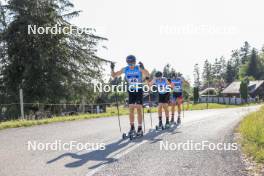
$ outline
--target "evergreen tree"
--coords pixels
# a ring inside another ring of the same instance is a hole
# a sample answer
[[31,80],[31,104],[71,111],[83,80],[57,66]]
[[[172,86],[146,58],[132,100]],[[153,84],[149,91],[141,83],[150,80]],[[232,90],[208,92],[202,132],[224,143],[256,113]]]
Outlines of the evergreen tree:
[[193,97],[194,103],[198,103],[199,99],[199,88],[197,87],[192,88],[194,89],[193,92]]
[[233,69],[234,67],[235,76],[234,80],[238,80],[239,78],[239,69],[241,65],[241,60],[239,56],[239,51],[237,50],[232,50],[231,58]]
[[72,10],[74,5],[68,0],[53,1],[9,0],[7,6],[8,15],[11,20],[7,25],[6,30],[1,32],[1,43],[7,43],[7,52],[1,51],[1,60],[5,66],[3,69],[3,81],[8,91],[9,101],[18,101],[17,96],[19,87],[24,89],[24,98],[25,102],[45,102],[56,103],[61,100],[74,101],[79,101],[85,96],[91,95],[92,85],[92,80],[101,78],[101,61],[96,55],[96,48],[99,41],[104,39],[93,35],[93,29],[88,30],[91,32],[81,34],[77,32],[78,28],[68,35],[63,33],[53,34],[50,33],[41,35],[39,34],[28,34],[28,25],[40,27],[52,27],[59,24],[61,28],[70,27],[68,20],[78,15],[80,12]]
[[203,86],[206,87],[208,86],[208,84],[212,85],[213,81],[212,67],[210,62],[207,60],[204,62],[203,73]]
[[200,73],[200,71],[199,64],[195,64],[194,69],[194,73],[193,71],[194,77],[194,86],[198,88],[202,87],[201,86]]
[[232,64],[233,64],[232,61],[233,60],[229,60],[227,63],[226,71],[225,80],[227,84],[228,84],[232,83],[235,79],[236,75],[236,71]]
[[248,42],[246,40],[244,43],[244,46],[240,48],[240,51],[241,63],[244,64],[249,60],[248,57],[248,56],[250,53],[250,46]]
[[248,95],[248,89],[249,81],[247,77],[246,77],[241,81],[240,88],[240,92],[241,98],[245,100],[247,103]]
[[260,77],[260,67],[259,69],[260,63],[258,59],[258,56],[257,52],[255,48],[253,48],[249,59],[246,75],[248,76],[252,76],[255,79],[259,79]]

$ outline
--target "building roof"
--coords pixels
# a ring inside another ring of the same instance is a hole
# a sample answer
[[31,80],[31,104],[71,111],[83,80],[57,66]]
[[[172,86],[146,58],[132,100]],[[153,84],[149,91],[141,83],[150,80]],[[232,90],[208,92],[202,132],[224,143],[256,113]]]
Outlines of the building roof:
[[200,92],[200,95],[206,95],[207,97],[208,92],[214,92],[216,95],[216,89],[212,87],[208,87],[210,88],[207,88]]
[[[221,92],[224,94],[240,94],[240,86],[241,82],[240,81],[236,81],[232,83],[226,88]],[[248,88],[249,86],[249,93],[253,93],[255,91],[264,83],[264,80],[259,80],[255,81],[250,81]]]

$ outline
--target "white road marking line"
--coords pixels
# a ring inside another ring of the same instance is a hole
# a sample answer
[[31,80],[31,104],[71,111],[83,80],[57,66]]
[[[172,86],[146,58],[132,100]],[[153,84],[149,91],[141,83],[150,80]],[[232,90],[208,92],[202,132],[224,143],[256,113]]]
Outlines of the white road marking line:
[[[113,159],[118,159],[124,156],[133,151],[139,147],[147,142],[147,140],[145,140],[141,142],[136,144],[137,145],[134,145],[123,152],[119,153],[114,156],[113,155]],[[86,176],[91,176],[98,172],[106,166],[108,164],[104,164],[100,166],[95,169],[92,170],[85,175]]]

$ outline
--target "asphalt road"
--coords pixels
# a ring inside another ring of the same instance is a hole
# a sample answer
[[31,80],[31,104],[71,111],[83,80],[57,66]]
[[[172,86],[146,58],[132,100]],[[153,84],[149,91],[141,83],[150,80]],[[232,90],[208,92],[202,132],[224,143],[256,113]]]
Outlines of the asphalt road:
[[[114,175],[142,175],[146,176],[151,175],[192,176],[237,176],[246,175],[245,167],[240,156],[240,150],[235,150],[234,137],[234,129],[241,119],[249,112],[257,110],[259,106],[216,110],[209,110],[185,112],[185,116],[181,128],[173,128],[169,130],[161,132],[151,131],[150,115],[145,113],[146,129],[145,137],[132,141],[126,140],[121,140],[121,135],[119,131],[117,118],[104,118],[52,124],[27,128],[9,129],[0,131],[0,176],[76,176],[105,175],[111,176]],[[80,149],[84,145],[88,146],[88,150],[79,150],[78,147],[73,147],[72,150],[59,150],[59,144],[57,146],[57,150],[48,146],[46,151],[43,147],[44,144],[57,142],[65,145],[71,141],[74,144],[80,144]],[[222,144],[226,146],[226,150],[211,150],[208,147],[203,149],[186,147],[186,143],[201,144],[210,144],[213,149],[216,144]],[[129,129],[127,117],[121,117],[122,130],[126,131]],[[152,113],[153,119],[153,127],[157,122],[157,115]],[[38,150],[33,150],[34,141],[39,146]],[[231,144],[234,146],[230,149]]]

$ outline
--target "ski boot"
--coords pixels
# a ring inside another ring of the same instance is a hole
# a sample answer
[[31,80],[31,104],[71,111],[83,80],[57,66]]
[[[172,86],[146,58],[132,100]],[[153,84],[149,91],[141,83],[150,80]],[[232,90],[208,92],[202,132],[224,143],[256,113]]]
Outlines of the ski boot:
[[181,124],[181,117],[179,116],[177,120],[177,125],[180,126]]
[[129,139],[132,140],[135,138],[136,138],[137,134],[135,130],[133,129],[134,130],[130,130],[128,134]]
[[159,125],[156,125],[156,131],[164,130],[164,127],[161,120],[159,123]]
[[135,137],[136,135],[136,131],[134,129],[130,129],[130,131],[126,134],[127,133],[123,133],[122,137],[124,140],[128,138],[130,139]]
[[166,120],[165,129],[169,129],[170,127],[170,123],[171,122],[167,121]]
[[143,132],[142,128],[138,128],[137,135],[136,133],[137,137],[143,137]]
[[176,123],[173,117],[172,116],[170,123],[172,125],[176,125]]

